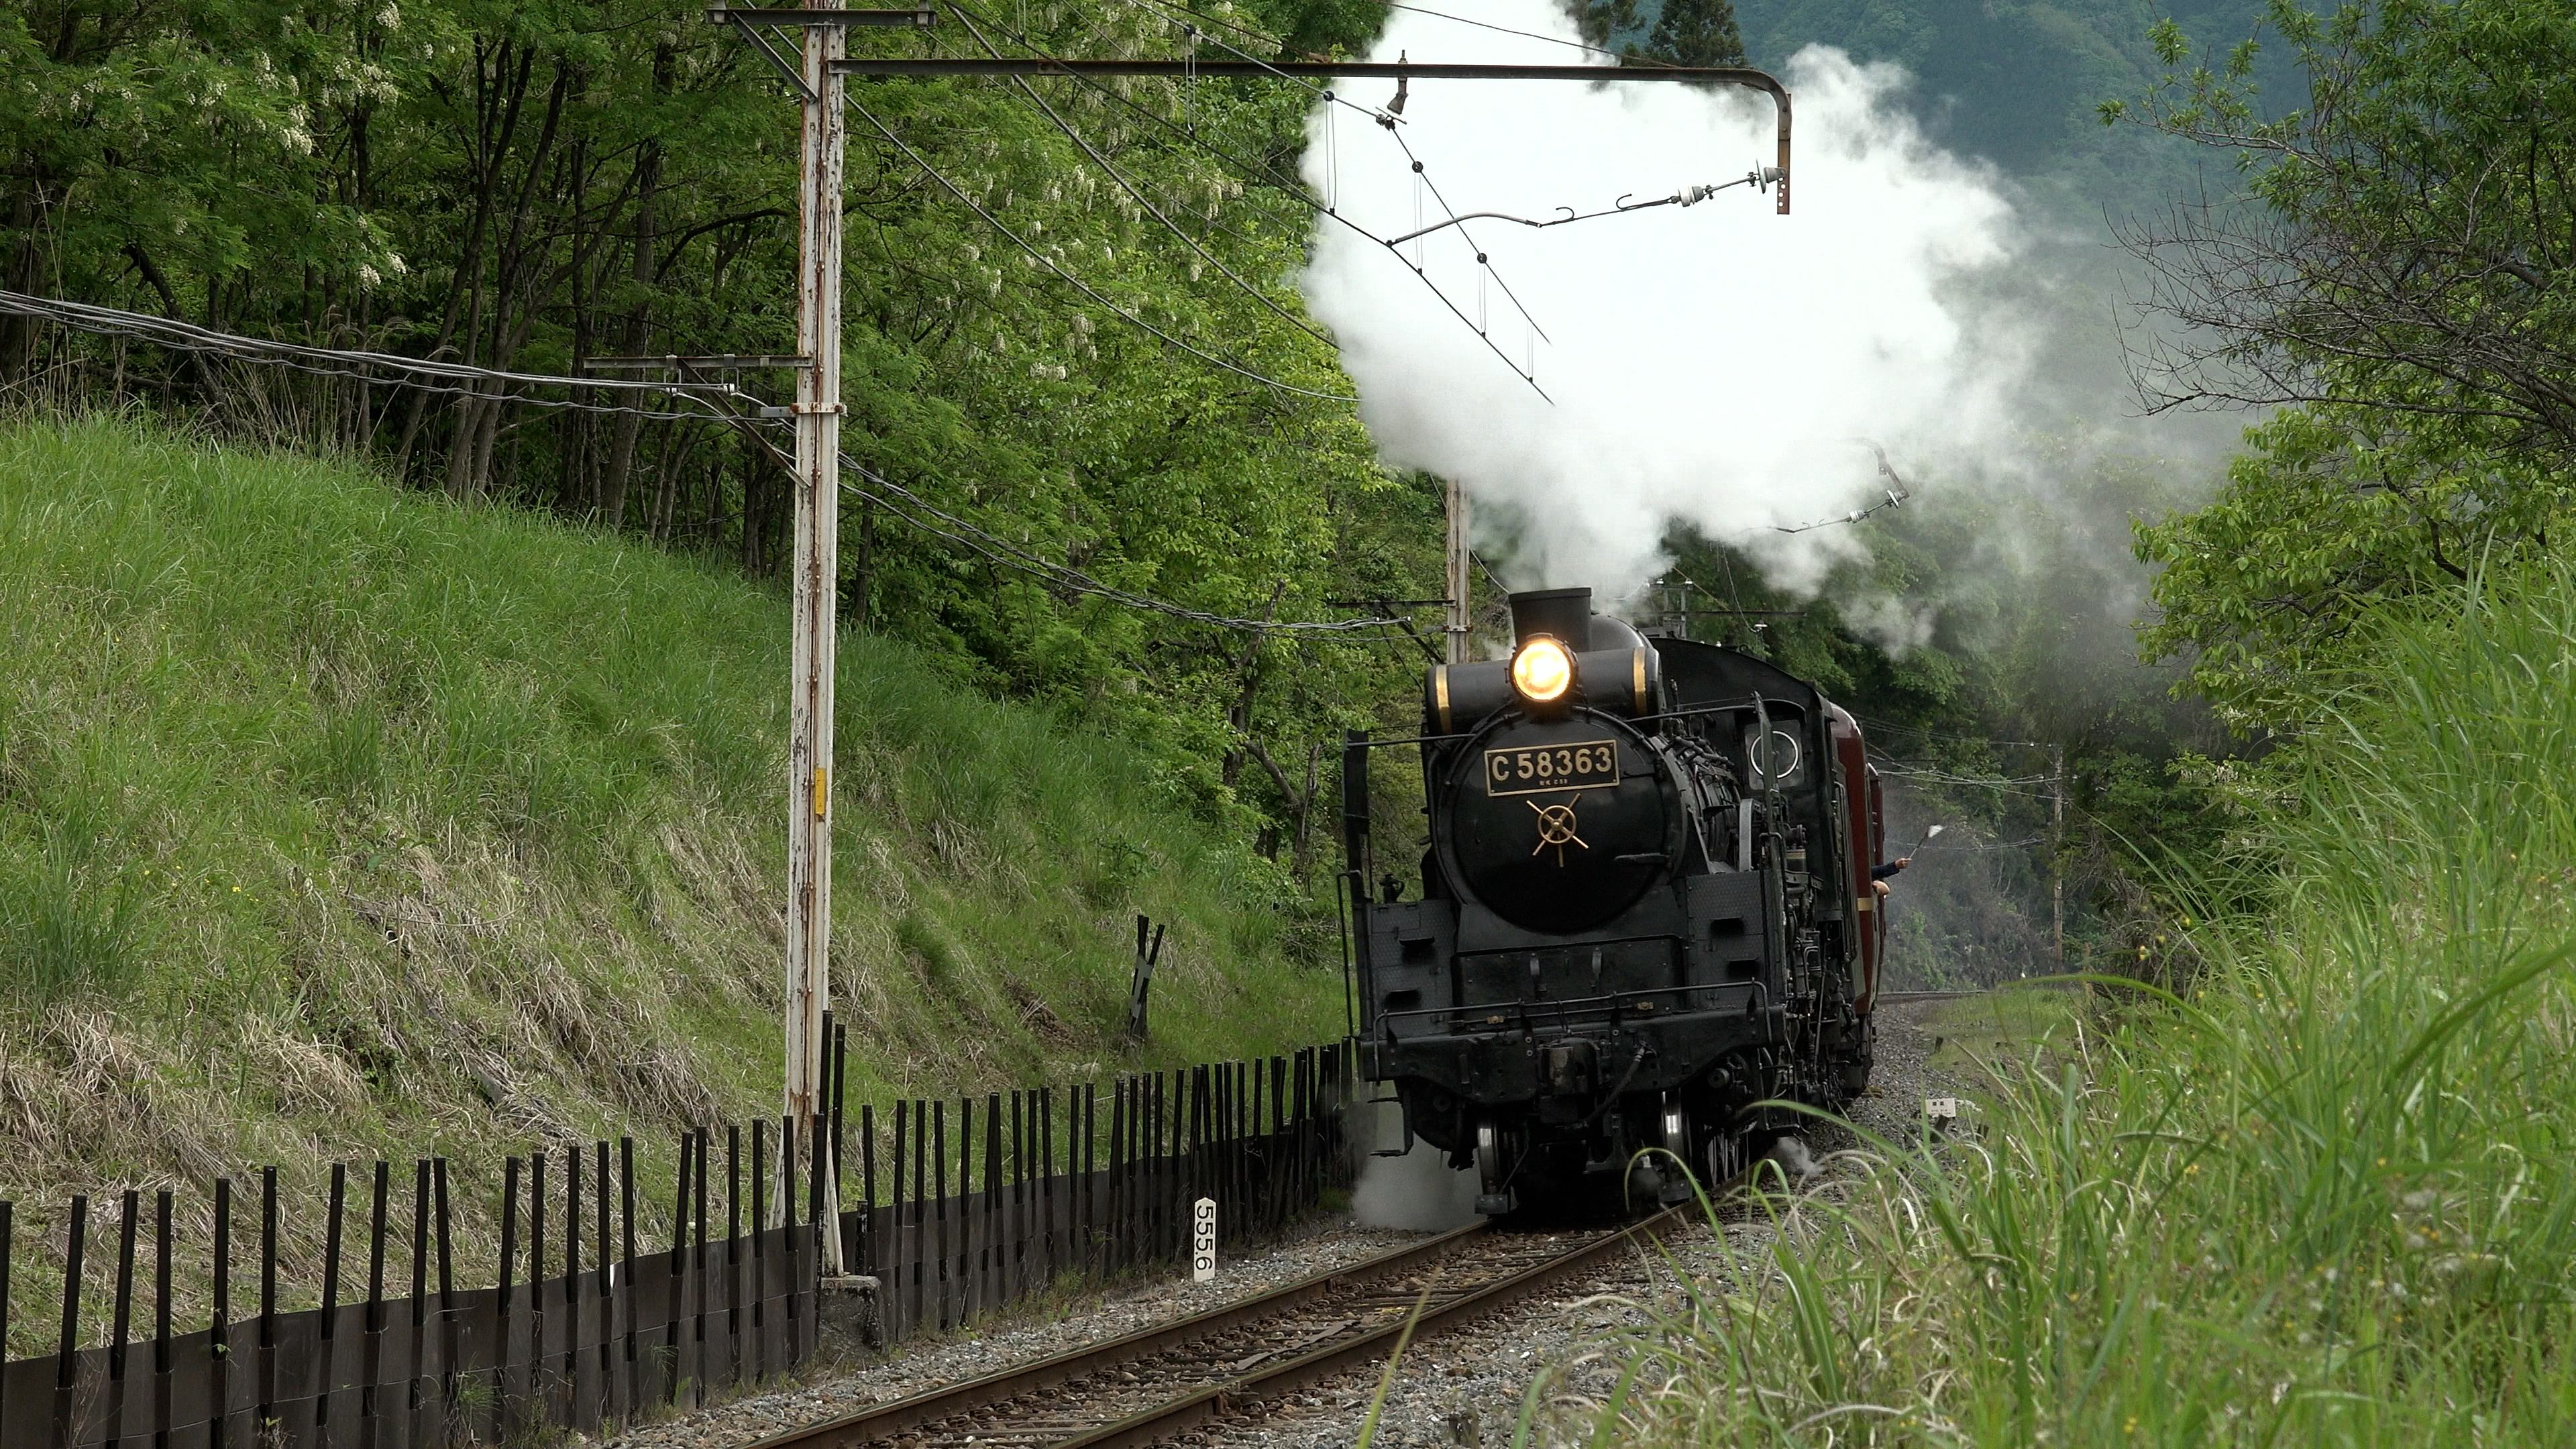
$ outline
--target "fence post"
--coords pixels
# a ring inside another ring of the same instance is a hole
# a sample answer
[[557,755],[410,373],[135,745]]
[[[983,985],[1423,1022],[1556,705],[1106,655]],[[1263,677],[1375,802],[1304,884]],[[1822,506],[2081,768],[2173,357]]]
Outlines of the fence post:
[[714,1142],[708,1142],[706,1127],[698,1127],[693,1135],[698,1141],[698,1180],[693,1185],[693,1199],[698,1205],[698,1226],[693,1232],[693,1246],[688,1254],[688,1279],[698,1286],[698,1308],[688,1322],[688,1343],[698,1370],[694,1379],[699,1404],[706,1403],[706,1378],[715,1376],[706,1370],[706,1185],[715,1175]]
[[[791,1316],[795,1316],[797,1303],[807,1290],[817,1288],[826,1256],[823,1235],[826,1231],[837,1233],[840,1228],[830,1206],[834,1199],[825,1189],[838,1186],[827,1180],[827,1173],[833,1169],[826,1132],[828,1123],[814,1122],[810,1142],[808,1236],[812,1254],[812,1272],[799,1272],[790,1289]],[[800,1362],[820,1341],[820,1309],[818,1296],[807,1301],[807,1309],[802,1316],[804,1331],[792,1349],[791,1363]]]
[[668,1283],[664,1337],[665,1361],[663,1369],[667,1381],[656,1396],[676,1405],[680,1380],[678,1335],[685,1295],[684,1258],[688,1235],[689,1182],[694,1146],[694,1135],[684,1132],[681,1137],[673,1215],[673,1244],[666,1262],[665,1275]]
[[76,1363],[79,1312],[84,1263],[89,1199],[84,1195],[75,1195],[71,1200],[62,1313],[60,1319],[60,1345],[58,1350],[54,1415],[54,1443],[62,1449],[68,1449],[72,1427],[71,1412]]
[[[411,1336],[406,1408],[410,1416],[402,1442],[408,1445],[420,1441],[421,1382],[426,1365],[426,1313],[428,1289],[429,1223],[431,1200],[431,1165],[428,1159],[418,1159],[415,1168],[413,1227],[410,1258],[412,1269],[410,1317]],[[224,1340],[221,1328],[215,1329],[214,1338],[219,1347]],[[219,1381],[223,1359],[218,1351],[217,1372]],[[220,1208],[218,1214],[219,1241],[222,1229]]]
[[833,1027],[829,1139],[830,1173],[831,1190],[824,1198],[832,1217],[825,1230],[837,1236],[838,1251],[832,1258],[842,1264],[844,1274],[864,1271],[851,1265],[861,1261],[850,1234],[845,1232],[844,1223],[857,1221],[845,1216],[844,1191],[846,1184],[843,1151],[844,1098],[846,1081],[846,1024]]
[[[0,1199],[0,1359],[4,1359],[10,1321],[10,1292],[14,1241],[13,1202]],[[0,1371],[0,1424],[5,1424],[8,1401],[5,1371]]]
[[[529,1255],[527,1289],[530,1328],[524,1382],[526,1388],[519,1405],[521,1423],[542,1423],[546,1398],[544,1344],[547,1310],[544,1302],[547,1156],[540,1144],[527,1157],[530,1187],[528,1217]],[[527,1405],[532,1400],[537,1407],[533,1418],[528,1416]]]
[[442,1412],[451,1422],[457,1395],[457,1369],[459,1330],[452,1307],[452,1237],[447,1160],[441,1157],[433,1159],[433,1191],[435,1206],[439,1310],[442,1327]]
[[[1034,1121],[1034,1094],[1024,1088],[1011,1091],[1010,1144],[1004,1179],[1008,1183],[1007,1240],[1001,1297],[1013,1301],[1026,1291],[1028,1273],[1027,1244],[1030,1229],[1029,1190]],[[998,1097],[992,1104],[998,1114]]]
[[731,1381],[738,1385],[743,1380],[744,1360],[742,1337],[741,1231],[742,1223],[741,1135],[739,1124],[727,1125],[727,1153],[728,1181],[726,1197],[728,1226],[725,1251],[728,1355],[731,1367]]
[[930,1217],[932,1210],[926,1195],[929,1121],[928,1106],[923,1099],[913,1099],[912,1187],[913,1205],[910,1260],[913,1286],[910,1325],[917,1326],[925,1321],[929,1311],[926,1295],[936,1292],[937,1272],[925,1262],[932,1242]]
[[112,1315],[112,1328],[108,1375],[110,1403],[107,1422],[110,1443],[121,1437],[126,1404],[125,1376],[139,1193],[129,1188],[120,1197],[119,1257]]
[[1080,1263],[1085,1272],[1091,1268],[1091,1245],[1096,1230],[1097,1206],[1093,1191],[1096,1158],[1095,1137],[1097,1131],[1096,1080],[1082,1083],[1079,1134],[1080,1185],[1075,1203],[1075,1240],[1081,1254]]
[[939,1306],[939,1326],[943,1331],[951,1326],[951,1296],[949,1289],[951,1262],[949,1252],[946,1123],[944,1098],[931,1101],[933,1187],[935,1192],[934,1209],[937,1221],[936,1242],[938,1261],[936,1284]]
[[1051,1284],[1057,1270],[1056,1254],[1058,1237],[1056,1220],[1057,1194],[1057,1164],[1054,1149],[1053,1127],[1055,1122],[1053,1088],[1041,1086],[1038,1090],[1038,1157],[1040,1172],[1032,1191],[1037,1207],[1040,1225],[1038,1260],[1040,1284]]
[[863,1103],[860,1111],[862,1199],[858,1220],[859,1227],[858,1260],[862,1274],[879,1278],[878,1296],[880,1333],[883,1329],[885,1290],[878,1259],[878,1230],[876,1198],[875,1130],[872,1105]]
[[595,1195],[597,1219],[596,1256],[597,1260],[598,1364],[599,1383],[596,1396],[603,1419],[616,1413],[614,1358],[616,1261],[613,1235],[614,1205],[609,1143],[603,1139],[595,1141]]
[[373,1424],[379,1407],[378,1383],[381,1371],[383,1282],[386,1220],[390,1182],[388,1160],[376,1161],[372,1185],[369,1287],[363,1322],[364,1344],[362,1358],[361,1416],[370,1443],[375,1437]]
[[[212,1300],[209,1337],[213,1352],[210,1368],[209,1413],[209,1449],[225,1449],[226,1430],[230,1409],[230,1251],[231,1179],[223,1177],[216,1179],[210,1272]],[[0,1205],[0,1304],[5,1304],[6,1246],[5,1205]],[[0,1307],[0,1342],[6,1342],[5,1307]]]
[[580,1391],[580,1350],[583,1345],[583,1326],[578,1286],[582,1231],[581,1201],[584,1172],[581,1151],[578,1142],[567,1142],[564,1170],[564,1239],[562,1257],[563,1288],[560,1299],[564,1316],[564,1351],[560,1369],[564,1382],[564,1425],[577,1428],[583,1424],[583,1397]]
[[[891,1297],[881,1288],[881,1313],[887,1303],[901,1304],[906,1268],[912,1257],[903,1251],[906,1243],[904,1218],[907,1127],[910,1116],[908,1099],[896,1099],[890,1199],[891,1249],[881,1251],[880,1280],[893,1288]],[[908,1330],[915,1317],[898,1312],[888,1317],[886,1330],[889,1340]]]
[[770,1278],[766,1248],[767,1210],[767,1140],[765,1119],[754,1119],[752,1126],[751,1167],[751,1205],[753,1281],[751,1322],[758,1368],[756,1376],[765,1377],[768,1370],[766,1301]]

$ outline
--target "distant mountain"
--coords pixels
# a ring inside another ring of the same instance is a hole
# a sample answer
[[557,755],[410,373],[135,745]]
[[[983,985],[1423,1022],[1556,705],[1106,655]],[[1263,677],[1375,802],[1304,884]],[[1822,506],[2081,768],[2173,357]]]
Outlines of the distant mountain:
[[[2044,194],[2088,212],[2129,210],[2162,198],[2190,182],[2197,157],[2132,125],[2105,128],[2095,109],[2104,100],[2141,97],[2160,72],[2146,35],[2157,20],[2175,18],[2199,48],[2223,51],[2259,30],[2263,0],[2197,0],[2173,8],[2135,0],[1736,0],[1736,17],[1752,65],[1777,68],[1811,42],[1838,47],[1862,61],[1895,61],[1915,77],[1914,110],[1930,133],[1951,149],[1987,158]],[[1642,42],[1655,26],[1664,0],[1635,0],[1636,28],[1620,27],[1615,43]],[[2273,45],[2257,70],[2275,96],[2296,76]]]

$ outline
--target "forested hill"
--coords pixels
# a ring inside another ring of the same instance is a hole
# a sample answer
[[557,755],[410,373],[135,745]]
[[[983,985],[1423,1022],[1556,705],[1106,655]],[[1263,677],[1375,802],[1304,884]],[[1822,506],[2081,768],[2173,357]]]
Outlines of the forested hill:
[[[2098,220],[2100,210],[2152,209],[2181,185],[2200,156],[2191,149],[2138,127],[2104,127],[2097,110],[2104,101],[2131,100],[2148,91],[2162,73],[2148,34],[2157,21],[2171,20],[2196,42],[2222,51],[2261,33],[2268,8],[2263,0],[2187,0],[2145,7],[2113,0],[1928,0],[1896,6],[1862,0],[1738,0],[1736,11],[1752,63],[1777,66],[1811,42],[1841,47],[1860,60],[1901,63],[1913,77],[1914,110],[1934,136],[1953,149],[1988,158],[2018,177],[2062,186],[2066,199]],[[2274,45],[2263,51],[2259,73],[2276,90],[2296,83],[2288,48]]]
[[[1340,620],[1439,593],[1438,492],[1378,468],[1329,340],[1308,322],[1293,286],[1313,214],[1293,177],[1308,94],[1294,86],[901,81],[853,86],[848,171],[846,449],[953,520],[847,509],[845,617],[945,658],[963,686],[1057,703],[1133,740],[1171,790],[1285,855],[1302,841],[1315,751],[1404,691],[1415,647],[1392,628],[1367,642],[1276,642],[1108,601],[1110,587],[1233,619]],[[26,0],[0,13],[0,285],[127,308],[235,333],[559,375],[614,355],[792,353],[796,106],[760,54],[692,0],[414,0],[348,6],[334,0]],[[414,487],[532,507],[775,577],[790,524],[781,475],[723,426],[649,400],[641,414],[527,407],[514,383],[438,393],[172,354],[0,316],[0,392],[76,404],[143,402],[253,436],[363,455]],[[891,52],[1180,55],[1195,21],[1163,3],[943,6],[935,32],[856,32],[851,45]],[[1279,0],[1270,10],[1207,6],[1241,45],[1329,49],[1361,42],[1383,11],[1326,0]],[[776,372],[742,376],[769,402],[790,385]]]

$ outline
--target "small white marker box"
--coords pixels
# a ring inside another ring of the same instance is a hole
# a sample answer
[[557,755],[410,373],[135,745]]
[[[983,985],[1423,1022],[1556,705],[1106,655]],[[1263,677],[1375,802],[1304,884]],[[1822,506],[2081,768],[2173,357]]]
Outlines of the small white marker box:
[[1214,1199],[1203,1197],[1195,1201],[1193,1213],[1193,1248],[1192,1265],[1194,1282],[1212,1282],[1216,1275],[1216,1219],[1217,1205]]
[[1927,1097],[1924,1101],[1924,1116],[1928,1119],[1942,1119],[1955,1120],[1958,1116],[1958,1098],[1946,1097]]

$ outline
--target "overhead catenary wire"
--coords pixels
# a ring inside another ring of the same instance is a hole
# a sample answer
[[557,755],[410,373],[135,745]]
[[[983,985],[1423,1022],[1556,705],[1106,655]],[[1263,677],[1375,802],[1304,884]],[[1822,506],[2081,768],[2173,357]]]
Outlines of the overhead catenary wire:
[[[1264,163],[1239,157],[1189,128],[1185,128],[1144,107],[1093,78],[1076,73],[1068,76],[1124,109],[1230,165],[1247,179],[1257,181],[1367,240],[1385,247],[1387,240],[1341,214],[1337,207],[1315,198],[1302,183],[1283,176]],[[1549,395],[1535,383],[1528,369],[1514,363],[1475,322],[1426,275],[1408,265],[1408,269],[1453,316],[1479,336],[1500,359],[1544,398]],[[985,15],[985,23],[1016,42],[1036,49],[1027,36]]]
[[[1501,289],[1536,338],[1551,341],[1507,282],[1492,266],[1488,254],[1459,220],[1458,214],[1427,173],[1425,165],[1405,141],[1400,130],[1401,117],[1353,102],[1327,87],[1278,69],[1272,62],[1212,35],[1204,36],[1211,43],[1280,78],[1305,88],[1328,104],[1347,107],[1376,121],[1394,138],[1419,182],[1430,190],[1475,255],[1477,265]],[[1545,400],[1554,402],[1536,381],[1534,361],[1529,365],[1515,364],[1492,339],[1485,327],[1468,321],[1467,315],[1432,282],[1419,262],[1407,262],[1408,267],[1425,282],[1461,322],[1470,325],[1489,349]],[[1399,246],[1353,223],[1344,222],[1356,232],[1373,240],[1403,261]],[[1178,24],[1183,24],[1155,0],[1131,0],[1136,4]],[[1229,24],[1225,28],[1275,44],[1276,40]],[[1183,13],[1202,19],[1213,19],[1184,9]],[[1340,221],[1337,208],[1324,211]],[[1188,26],[1194,36],[1204,34]]]
[[[1412,171],[1441,207],[1449,222],[1475,252],[1477,263],[1494,281],[1538,338],[1553,342],[1499,272],[1492,267],[1486,252],[1464,225],[1465,220],[1450,203],[1400,132],[1390,128],[1389,132],[1410,163]],[[1397,245],[1397,241],[1381,241],[1393,251]]]
[[[1464,310],[1433,282],[1418,260],[1404,259],[1400,244],[1412,236],[1389,239],[1341,216],[1336,199],[1318,200],[1302,183],[1290,180],[1263,163],[1238,157],[1202,137],[1195,126],[1182,127],[1137,105],[1131,100],[1077,72],[1067,72],[1068,78],[1075,78],[1124,108],[1173,133],[1183,141],[1204,150],[1303,205],[1395,253],[1456,318],[1471,328],[1493,353],[1546,400],[1554,401],[1536,381],[1534,359],[1516,364],[1490,336],[1490,330],[1483,318],[1470,319]],[[1395,128],[1396,116],[1355,103],[1310,80],[1284,72],[1265,59],[1183,23],[1191,39],[1203,39],[1282,79],[1307,88],[1327,103],[1328,179],[1338,175],[1337,130],[1329,124],[1333,107],[1346,107],[1378,122],[1393,135],[1419,185],[1429,190],[1439,201],[1446,218],[1439,228],[1455,227],[1474,252],[1479,271],[1480,292],[1487,279],[1502,290],[1529,329],[1533,340],[1552,340],[1498,270],[1493,267],[1488,253],[1476,243],[1463,224],[1478,217],[1498,217],[1501,213],[1457,213],[1428,174],[1425,164]],[[1585,220],[1670,204],[1690,205],[1727,186],[1757,182],[1760,176],[1748,176],[1744,182],[1730,182],[1720,186],[1687,187],[1670,197],[1636,205],[1621,205],[1572,218]],[[1028,36],[995,18],[958,6],[958,10],[985,49],[999,59],[1000,54],[973,24],[973,17],[1037,54],[1039,59],[1056,60]],[[1283,44],[1277,38],[1177,5],[1171,8],[1268,44]],[[1096,150],[1050,110],[1048,118],[1106,169],[1112,169]],[[1136,4],[1180,25],[1172,14],[1151,0],[1132,0]],[[1121,177],[1121,182],[1142,204],[1146,200],[1138,189]],[[1561,220],[1539,223],[1520,220],[1520,225],[1545,227],[1563,224]],[[1025,81],[1013,78],[1036,101],[1037,94]],[[1208,260],[1223,269],[1223,264],[1208,256]],[[1159,214],[1156,219],[1170,226]],[[1245,288],[1260,297],[1256,289]]]
[[1169,345],[1220,368],[1279,391],[1327,401],[1357,403],[1355,396],[1308,388],[1276,379],[1225,357],[1200,348],[1168,332],[1105,296],[1017,233],[930,162],[864,106],[852,99],[847,104],[927,175],[990,226],[1055,275],[1125,321]]
[[[1320,201],[1298,180],[1292,180],[1264,163],[1245,159],[1209,141],[1192,126],[1176,126],[1168,116],[1160,116],[1115,90],[1077,72],[1072,78],[1098,93],[1135,116],[1140,116],[1156,126],[1160,126],[1182,142],[1203,151],[1236,169],[1236,173],[1252,180],[1260,180],[1275,191],[1312,211],[1330,222],[1335,222],[1351,232],[1390,250],[1394,250],[1385,238],[1347,217],[1342,217],[1341,207],[1326,201]],[[1452,317],[1481,338],[1486,346],[1486,351],[1491,351],[1513,374],[1529,384],[1531,389],[1542,397],[1548,397],[1548,392],[1538,385],[1538,381],[1533,374],[1533,369],[1515,363],[1509,353],[1504,352],[1479,322],[1475,322],[1442,291],[1439,284],[1415,266],[1406,266],[1406,271],[1412,271],[1414,278],[1445,306]],[[994,20],[991,15],[981,15],[981,20],[996,31],[1002,31],[1002,35],[1032,49],[1038,49],[1038,44],[1009,26]],[[1377,112],[1348,101],[1342,101],[1339,95],[1333,95],[1324,89],[1324,97],[1340,106],[1347,106],[1373,119]],[[1334,137],[1334,131],[1327,130],[1327,138],[1331,143],[1327,148],[1332,154],[1332,166],[1340,169],[1340,145]],[[1279,72],[1283,80],[1291,80],[1298,85],[1304,85],[1311,90],[1317,90],[1309,80]],[[1244,59],[1250,59],[1257,64],[1268,64],[1258,57],[1252,57],[1236,49],[1235,54],[1244,54]],[[1215,44],[1224,44],[1223,40]],[[1225,49],[1234,49],[1233,45]],[[1170,14],[1163,17],[1170,18]]]

